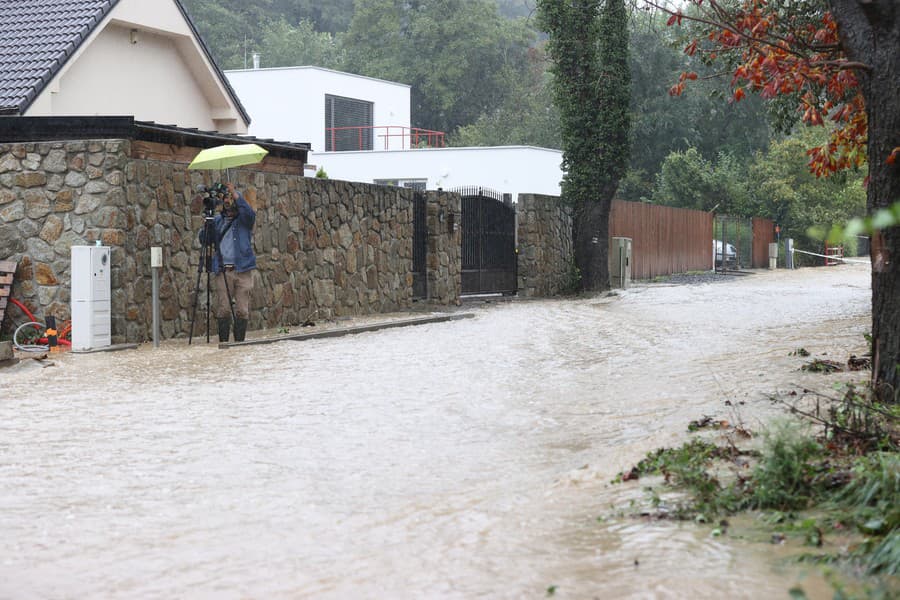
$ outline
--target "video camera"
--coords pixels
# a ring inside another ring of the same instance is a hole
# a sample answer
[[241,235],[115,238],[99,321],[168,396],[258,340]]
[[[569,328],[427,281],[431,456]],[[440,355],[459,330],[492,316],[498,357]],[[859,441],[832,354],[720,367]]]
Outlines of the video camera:
[[202,199],[204,213],[207,217],[211,217],[216,207],[225,203],[225,199],[229,193],[226,185],[218,182],[208,186],[201,184],[197,186],[197,191],[200,199]]

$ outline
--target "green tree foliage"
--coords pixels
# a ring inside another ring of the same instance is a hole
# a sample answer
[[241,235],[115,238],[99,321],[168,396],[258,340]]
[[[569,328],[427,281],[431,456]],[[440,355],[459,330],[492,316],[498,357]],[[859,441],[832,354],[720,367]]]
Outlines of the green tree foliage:
[[536,0],[496,0],[500,14],[506,17],[510,18],[529,17],[535,13],[536,7]]
[[187,11],[220,67],[224,69],[234,69],[250,67],[252,53],[257,52],[263,55],[263,66],[280,66],[300,64],[314,64],[313,59],[327,60],[329,64],[317,66],[338,66],[343,60],[336,35],[346,28],[353,13],[353,0],[330,0],[326,3],[315,0],[182,0]]
[[[658,13],[634,10],[630,24],[632,89],[632,147],[628,173],[619,191],[618,198],[635,201],[650,198],[655,176],[669,153],[694,148],[705,160],[714,161],[721,152],[739,159],[750,158],[756,150],[766,149],[770,135],[764,102],[757,98],[750,98],[738,105],[723,102],[721,89],[722,83],[711,69],[683,52],[683,44],[676,30],[665,27],[665,17]],[[696,82],[680,97],[674,98],[668,95],[668,89],[681,72],[691,70],[711,79]]]
[[535,34],[521,21],[511,21],[500,16],[494,0],[357,0],[355,13],[345,41],[348,52],[348,70],[361,74],[411,84],[412,119],[415,125],[424,128],[452,132],[459,126],[473,123],[482,115],[502,106],[511,95],[512,83],[527,75],[527,49]]
[[[866,189],[862,186],[865,172],[842,172],[826,178],[818,178],[809,172],[808,161],[805,150],[826,140],[828,132],[820,128],[814,129],[803,128],[788,139],[774,143],[767,152],[758,154],[749,168],[747,177],[753,188],[752,203],[748,210],[754,214],[771,218],[782,226],[782,237],[793,237],[800,249],[822,248],[821,236],[810,235],[811,230],[820,229],[828,230],[833,226],[864,215],[866,211]],[[847,241],[851,252],[855,249],[855,238]]]
[[330,33],[316,31],[312,22],[304,20],[293,26],[283,19],[266,22],[263,28],[261,38],[257,47],[261,57],[262,67],[309,65],[337,69],[342,69],[345,59],[344,51],[338,39]]
[[258,25],[267,15],[262,5],[241,2],[240,0],[182,0],[185,8],[220,67],[224,69],[243,68],[258,41],[259,31]]
[[553,60],[554,92],[560,115],[564,176],[562,184],[563,198],[575,207],[574,248],[576,263],[581,272],[583,289],[589,291],[605,289],[609,284],[608,262],[608,216],[613,195],[625,170],[629,156],[630,100],[630,73],[628,63],[627,11],[622,0],[575,0],[564,2],[539,0],[537,6],[541,25],[549,34],[548,51]]
[[281,16],[288,22],[292,24],[307,21],[313,25],[316,31],[330,33],[334,35],[346,31],[351,21],[354,9],[354,0],[268,0],[271,7],[271,14]]
[[653,197],[655,203],[666,205],[705,211],[715,210],[720,213],[739,216],[761,216],[752,212],[747,183],[747,168],[732,155],[724,152],[720,153],[713,161],[705,159],[696,148],[691,147],[684,151],[676,151],[667,156],[661,167]]
[[529,51],[529,67],[524,77],[512,82],[512,89],[505,102],[494,110],[483,113],[473,124],[461,126],[450,138],[450,145],[458,146],[527,145],[561,149],[559,114],[554,104],[547,71],[548,60],[541,46],[536,46]]
[[[793,237],[799,249],[822,251],[824,234],[815,234],[865,214],[866,194],[862,183],[865,172],[842,172],[827,178],[818,178],[809,171],[805,149],[823,143],[829,133],[822,129],[801,128],[789,138],[775,142],[765,151],[758,151],[751,160],[738,159],[733,155],[721,152],[715,160],[707,160],[695,148],[671,153],[663,163],[652,196],[654,202],[661,204],[747,217],[753,216],[770,218],[780,225],[782,237]],[[857,245],[854,237],[845,242],[851,254]]]

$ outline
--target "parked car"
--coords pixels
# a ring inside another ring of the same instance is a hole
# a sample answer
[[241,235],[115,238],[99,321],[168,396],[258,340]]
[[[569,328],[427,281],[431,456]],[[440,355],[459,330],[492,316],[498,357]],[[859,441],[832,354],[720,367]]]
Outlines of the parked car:
[[[735,266],[737,255],[736,249],[731,243],[725,243],[725,265]],[[721,240],[713,240],[713,249],[716,266],[722,266],[722,255],[723,253]]]

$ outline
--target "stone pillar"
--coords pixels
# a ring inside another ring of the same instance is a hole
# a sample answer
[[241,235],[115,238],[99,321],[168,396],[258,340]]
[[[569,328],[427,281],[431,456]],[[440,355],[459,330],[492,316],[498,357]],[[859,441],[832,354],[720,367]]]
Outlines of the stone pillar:
[[461,196],[455,193],[430,191],[426,193],[428,238],[426,263],[427,269],[429,301],[442,305],[458,305],[461,291]]
[[562,202],[559,197],[533,194],[519,194],[517,205],[517,221],[519,294],[524,297],[547,297],[566,292],[572,285],[573,246],[572,233],[572,212],[570,207]]

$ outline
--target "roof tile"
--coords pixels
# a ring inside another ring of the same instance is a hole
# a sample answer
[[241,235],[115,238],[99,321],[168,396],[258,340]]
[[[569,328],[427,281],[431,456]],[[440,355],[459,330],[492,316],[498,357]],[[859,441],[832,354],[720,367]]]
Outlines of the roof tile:
[[79,45],[82,38],[105,16],[118,0],[0,0],[0,88],[0,109],[14,109],[21,112]]

